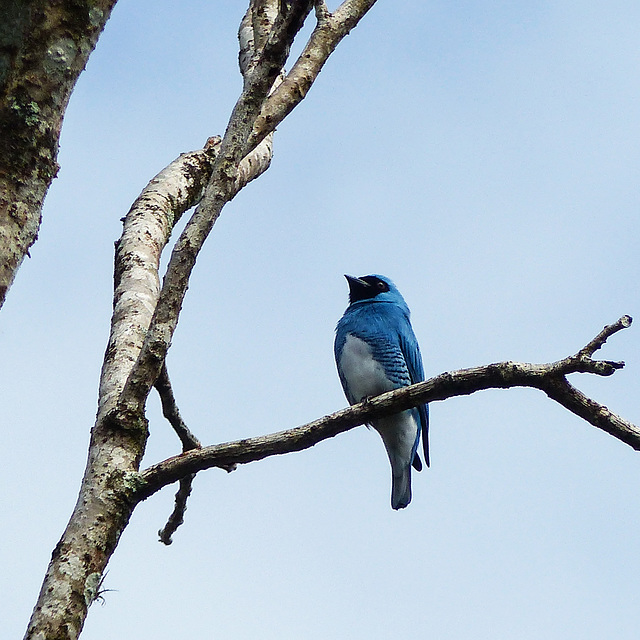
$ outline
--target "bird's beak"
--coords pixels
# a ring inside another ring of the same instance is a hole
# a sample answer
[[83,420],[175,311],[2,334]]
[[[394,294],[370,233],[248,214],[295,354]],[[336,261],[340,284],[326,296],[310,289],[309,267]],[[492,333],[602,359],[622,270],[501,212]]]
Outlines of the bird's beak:
[[370,297],[370,292],[372,285],[363,279],[344,274],[348,282],[350,293],[350,300],[353,301]]

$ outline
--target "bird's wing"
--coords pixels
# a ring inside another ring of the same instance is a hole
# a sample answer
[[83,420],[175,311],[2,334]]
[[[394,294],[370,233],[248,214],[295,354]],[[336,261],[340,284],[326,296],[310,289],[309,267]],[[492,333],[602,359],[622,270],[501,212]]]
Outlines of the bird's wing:
[[[422,358],[417,340],[410,325],[407,320],[407,325],[399,331],[399,339],[400,347],[404,357],[412,384],[423,381],[424,377]],[[423,450],[425,458],[425,463],[428,467],[430,463],[428,437],[429,417],[428,405],[424,404],[417,407],[422,434],[423,446]]]
[[[382,364],[389,379],[399,387],[406,386],[422,381],[424,377],[422,361],[418,344],[410,325],[407,320],[406,326],[403,322],[397,330],[397,340],[389,334],[373,339],[369,342],[373,349],[374,357]],[[419,472],[422,468],[422,464],[417,452],[420,434],[422,434],[425,463],[428,467],[430,463],[428,439],[429,418],[427,405],[420,405],[417,409],[419,430],[415,445],[416,449],[414,453],[413,466]]]

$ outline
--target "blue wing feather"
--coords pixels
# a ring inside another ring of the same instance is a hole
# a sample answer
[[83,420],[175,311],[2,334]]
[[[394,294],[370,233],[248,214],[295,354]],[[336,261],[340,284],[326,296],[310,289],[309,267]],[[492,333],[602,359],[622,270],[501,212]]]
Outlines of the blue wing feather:
[[[422,358],[417,340],[409,323],[407,318],[406,326],[399,333],[400,345],[409,373],[411,385],[424,380],[424,374]],[[428,405],[424,404],[417,407],[418,415],[422,436],[424,457],[426,466],[430,466],[430,462],[428,438],[429,418]]]

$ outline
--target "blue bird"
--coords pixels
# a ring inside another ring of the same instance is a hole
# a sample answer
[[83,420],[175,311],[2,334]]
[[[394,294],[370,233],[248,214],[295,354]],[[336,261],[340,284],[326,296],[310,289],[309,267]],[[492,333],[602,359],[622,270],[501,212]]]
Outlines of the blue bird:
[[[424,379],[423,365],[418,343],[410,323],[410,311],[401,294],[391,280],[378,274],[358,278],[345,275],[349,285],[349,306],[337,325],[334,350],[338,372],[347,400],[353,404],[388,391],[416,383]],[[419,472],[423,466],[417,451],[422,432],[425,463],[429,467],[428,430],[428,404],[387,417],[378,418],[370,424],[381,436],[391,464],[392,478],[391,507],[397,510],[405,507],[411,502],[411,465]]]

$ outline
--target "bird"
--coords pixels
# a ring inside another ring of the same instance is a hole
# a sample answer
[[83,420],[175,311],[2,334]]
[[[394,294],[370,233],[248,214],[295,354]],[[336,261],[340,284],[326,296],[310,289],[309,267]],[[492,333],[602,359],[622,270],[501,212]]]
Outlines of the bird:
[[[352,405],[385,392],[419,382],[424,379],[423,363],[418,343],[410,322],[410,310],[395,284],[387,277],[375,274],[359,277],[345,275],[349,288],[349,305],[336,326],[334,353],[339,377],[348,402]],[[430,465],[428,438],[429,416],[427,403],[391,416],[373,419],[370,424],[381,436],[389,458],[392,474],[391,507],[396,510],[404,508],[411,502],[411,466],[421,472],[422,464],[418,451],[421,434],[426,467]]]

